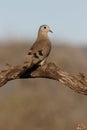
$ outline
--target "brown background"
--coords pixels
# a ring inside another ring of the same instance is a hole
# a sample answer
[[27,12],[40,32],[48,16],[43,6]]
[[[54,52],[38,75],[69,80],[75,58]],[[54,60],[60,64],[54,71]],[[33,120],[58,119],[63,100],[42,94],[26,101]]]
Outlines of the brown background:
[[[16,80],[8,82],[6,85],[0,88],[0,130],[59,130],[57,129],[64,130],[75,130],[78,123],[83,123],[87,126],[87,96],[86,96],[76,93],[68,88],[68,87],[64,86],[58,82],[48,79],[43,79],[39,78],[41,79],[32,79]],[[87,48],[86,46],[82,47],[66,45],[67,44],[62,44],[58,42],[58,45],[52,47],[52,50],[48,60],[49,61],[56,63],[56,65],[60,66],[63,70],[75,75],[79,73],[80,72],[84,72],[86,76],[87,74]],[[11,43],[12,41],[9,42],[9,44],[4,44],[0,45],[0,68],[2,69],[6,62],[7,63],[14,65],[18,65],[23,63],[24,58],[27,53],[29,49],[29,41],[27,45],[26,42],[21,43],[17,42]]]

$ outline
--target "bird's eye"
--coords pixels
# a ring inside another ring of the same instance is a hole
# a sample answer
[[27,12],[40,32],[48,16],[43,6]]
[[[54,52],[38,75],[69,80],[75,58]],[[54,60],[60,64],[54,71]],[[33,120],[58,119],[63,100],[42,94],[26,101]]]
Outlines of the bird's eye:
[[46,29],[46,26],[44,26],[44,29]]

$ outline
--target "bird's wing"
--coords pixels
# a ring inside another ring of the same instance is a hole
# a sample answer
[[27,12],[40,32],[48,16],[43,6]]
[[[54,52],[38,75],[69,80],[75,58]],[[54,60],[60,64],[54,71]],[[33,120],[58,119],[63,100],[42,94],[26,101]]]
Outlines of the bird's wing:
[[31,48],[33,56],[33,63],[35,64],[39,63],[45,59],[49,54],[51,49],[51,42],[48,40],[39,40],[41,41],[36,41]]

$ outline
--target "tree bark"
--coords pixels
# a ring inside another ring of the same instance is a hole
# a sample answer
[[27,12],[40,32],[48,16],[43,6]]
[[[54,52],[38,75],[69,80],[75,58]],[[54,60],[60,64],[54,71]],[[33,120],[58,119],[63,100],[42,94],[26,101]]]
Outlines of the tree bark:
[[62,84],[65,85],[70,88],[76,92],[80,93],[81,94],[87,95],[87,81],[83,73],[79,73],[79,75],[75,76],[72,75],[66,72],[65,72],[53,63],[45,63],[43,66],[35,65],[32,67],[32,56],[30,56],[26,58],[28,59],[22,64],[24,65],[16,66],[12,66],[8,64],[4,67],[6,68],[0,71],[0,87],[1,87],[7,83],[8,81],[18,79],[35,78],[47,78],[51,79],[56,80]]

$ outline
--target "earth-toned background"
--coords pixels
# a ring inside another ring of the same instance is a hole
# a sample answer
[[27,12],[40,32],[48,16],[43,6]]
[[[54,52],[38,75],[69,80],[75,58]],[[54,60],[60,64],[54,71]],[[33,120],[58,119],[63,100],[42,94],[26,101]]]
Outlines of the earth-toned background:
[[[38,78],[40,79],[30,79],[16,80],[8,82],[7,84],[0,88],[0,130],[75,130],[76,128],[75,126],[79,123],[84,123],[87,127],[87,96],[86,96],[76,93],[70,89],[68,87],[64,86],[57,81],[52,80],[48,79],[44,79]],[[59,44],[54,44],[56,45],[52,47],[52,49],[51,53],[48,59],[48,63],[50,61],[61,67],[63,70],[68,72],[76,76],[79,72],[83,72],[87,77],[87,46],[70,46],[68,42],[68,44],[61,44],[61,43],[57,41],[55,42]],[[7,43],[9,44],[3,44],[5,43],[0,44],[0,68],[2,69],[6,63],[8,63],[14,65],[18,65],[22,64],[26,54],[27,54],[31,42],[27,41],[27,44],[24,40],[24,42],[11,41]],[[13,42],[15,43],[10,43]]]

